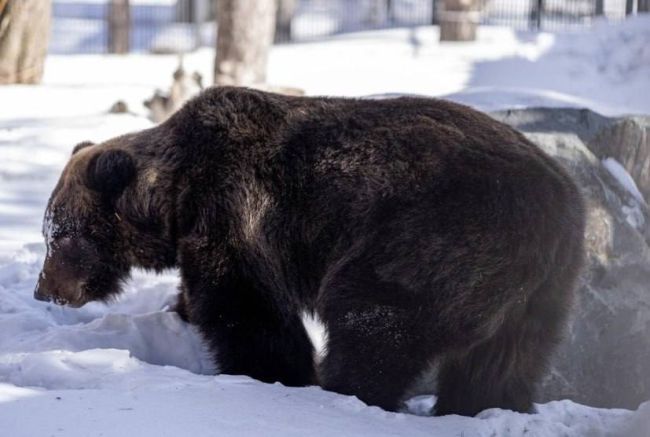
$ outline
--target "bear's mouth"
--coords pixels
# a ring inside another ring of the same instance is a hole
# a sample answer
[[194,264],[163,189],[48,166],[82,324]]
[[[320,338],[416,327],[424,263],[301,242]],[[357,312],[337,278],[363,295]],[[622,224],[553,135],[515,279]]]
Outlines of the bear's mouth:
[[85,281],[81,281],[73,291],[69,293],[64,293],[56,292],[52,293],[48,292],[43,292],[42,288],[38,284],[34,292],[34,299],[45,302],[50,302],[60,306],[65,306],[73,308],[79,308],[86,304],[90,299],[87,298]]
[[65,306],[73,308],[79,308],[87,303],[87,299],[70,300],[64,297],[58,296],[45,296],[35,293],[34,297],[37,300],[45,302],[50,302],[60,306]]
[[87,300],[83,299],[74,301],[61,297],[54,297],[52,300],[53,303],[60,306],[66,306],[72,308],[79,308],[86,304]]

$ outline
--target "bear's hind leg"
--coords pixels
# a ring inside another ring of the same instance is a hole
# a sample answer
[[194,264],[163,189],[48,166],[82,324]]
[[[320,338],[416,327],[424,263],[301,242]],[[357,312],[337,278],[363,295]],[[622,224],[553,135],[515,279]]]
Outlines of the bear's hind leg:
[[321,385],[324,389],[348,395],[354,395],[367,404],[377,406],[389,411],[396,411],[401,408],[404,395],[419,375],[430,366],[429,358],[432,354],[431,342],[425,342],[424,335],[418,328],[418,307],[412,302],[408,292],[396,284],[378,281],[370,270],[360,271],[357,278],[339,276],[334,280],[336,284],[325,291],[319,312],[328,332],[327,353],[321,364],[319,374]]
[[535,387],[545,372],[548,360],[561,337],[563,327],[569,309],[573,278],[570,274],[567,282],[549,280],[537,289],[526,303],[512,309],[494,335],[472,347],[464,353],[451,354],[443,361],[438,377],[438,399],[435,409],[436,415],[455,414],[473,416],[487,408],[500,408],[523,412],[532,412]]

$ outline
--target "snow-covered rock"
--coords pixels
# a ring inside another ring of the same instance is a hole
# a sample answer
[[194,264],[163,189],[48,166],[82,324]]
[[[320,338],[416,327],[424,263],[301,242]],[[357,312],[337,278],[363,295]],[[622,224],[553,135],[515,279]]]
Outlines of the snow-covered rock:
[[633,178],[639,190],[644,196],[646,203],[650,200],[650,117],[636,116],[612,121],[608,126],[600,131],[589,143],[589,147],[597,156],[605,159],[610,158],[617,160]]
[[[635,408],[650,397],[650,217],[645,199],[641,195],[650,149],[639,147],[639,141],[650,122],[650,117],[610,119],[586,110],[546,108],[504,111],[492,115],[521,130],[534,142],[565,164],[578,181],[587,199],[588,215],[587,239],[588,261],[582,277],[574,317],[565,342],[561,347],[543,391],[543,400],[566,398],[594,406]],[[611,156],[606,158],[607,151],[621,152],[615,157],[627,163],[625,167]],[[635,171],[638,167],[635,158],[640,159],[644,170]],[[626,167],[634,170],[635,178],[626,172]]]

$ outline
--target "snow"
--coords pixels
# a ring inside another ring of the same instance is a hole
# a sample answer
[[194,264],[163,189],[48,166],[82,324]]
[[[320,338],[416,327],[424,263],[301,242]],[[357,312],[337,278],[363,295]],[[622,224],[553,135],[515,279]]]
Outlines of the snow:
[[[43,86],[6,86],[0,88],[0,372],[0,421],[3,435],[125,436],[203,435],[246,436],[264,434],[270,436],[393,435],[536,436],[646,436],[650,425],[650,403],[642,404],[637,411],[592,408],[564,400],[537,406],[540,413],[531,415],[488,409],[477,417],[428,417],[436,399],[424,395],[409,401],[409,413],[390,413],[363,404],[357,398],[329,393],[315,387],[293,388],[260,383],[242,376],[212,375],[215,371],[197,332],[168,310],[174,301],[178,279],[174,270],[158,276],[135,271],[122,296],[109,305],[91,303],[75,310],[33,300],[32,293],[45,253],[45,242],[40,233],[47,199],[74,145],[85,140],[100,141],[126,132],[149,127],[142,101],[152,95],[154,88],[168,88],[177,57],[138,54],[126,56],[49,56]],[[515,32],[505,28],[481,28],[478,42],[467,44],[438,44],[436,28],[426,27],[350,34],[312,43],[276,46],[270,55],[269,78],[272,84],[298,86],[308,93],[355,96],[390,93],[447,96],[484,109],[537,105],[588,106],[609,114],[650,113],[649,17],[639,17],[616,25],[598,24],[594,31],[563,34]],[[199,70],[209,82],[213,53],[204,49],[186,56],[183,63],[188,71]],[[131,114],[107,115],[107,110],[118,98],[127,101]],[[633,186],[614,162],[605,161],[624,186],[633,193]],[[320,350],[324,347],[315,320],[306,323]]]
[[644,197],[638,188],[633,178],[622,165],[614,158],[609,157],[602,160],[602,164],[608,171],[639,203],[645,203]]
[[[101,375],[104,370],[108,376],[96,385],[83,381],[84,388],[49,389],[35,388],[26,389],[7,384],[0,385],[0,393],[10,400],[0,411],[2,419],[19,417],[26,411],[37,420],[25,421],[15,436],[48,435],[54,431],[59,435],[74,436],[98,435],[98,429],[106,436],[141,435],[174,436],[197,433],[197,422],[212,435],[239,436],[265,435],[270,436],[390,436],[405,435],[416,436],[449,435],[482,436],[497,435],[501,436],[542,435],[564,436],[606,435],[601,431],[612,425],[623,427],[632,415],[620,410],[607,415],[587,407],[574,407],[565,402],[552,402],[542,407],[542,415],[552,417],[554,421],[544,422],[532,415],[515,414],[491,409],[472,419],[451,416],[434,419],[402,414],[387,413],[375,407],[368,407],[354,398],[335,395],[313,387],[290,389],[277,385],[260,384],[246,377],[228,376],[208,377],[190,374],[174,368],[154,368],[140,362],[132,363],[126,354],[119,355],[116,351],[89,351],[74,359],[64,356],[37,357],[37,363],[20,363],[31,368],[47,363],[50,367],[59,366],[61,373],[77,373],[79,369]],[[592,419],[591,425],[575,425],[574,414]]]
[[[616,25],[599,20],[590,31],[584,29],[566,33],[536,33],[482,25],[475,43],[438,43],[438,28],[430,26],[351,33],[307,43],[277,45],[271,52],[267,79],[271,84],[301,88],[308,94],[358,96],[391,93],[442,96],[486,110],[536,106],[588,107],[605,115],[650,113],[650,43],[650,16],[637,16]],[[124,57],[94,55],[51,56],[47,64],[45,80],[61,97],[70,98],[70,89],[81,92],[72,98],[83,100],[81,105],[71,104],[59,109],[63,112],[102,111],[120,97],[141,113],[141,101],[151,96],[151,87],[165,88],[169,86],[170,77],[178,62],[176,56],[154,56],[138,54]],[[208,84],[212,75],[213,52],[205,48],[184,56],[186,69],[199,71]],[[26,117],[34,116],[30,99],[16,97],[11,100],[20,102],[19,110]],[[13,91],[24,97],[26,91]],[[110,86],[105,82],[110,73]]]
[[617,181],[621,186],[629,192],[634,200],[628,204],[622,206],[622,210],[629,225],[638,230],[642,231],[645,224],[645,218],[640,206],[646,204],[644,198],[631,175],[626,170],[616,159],[609,157],[602,160],[602,163],[605,168]]

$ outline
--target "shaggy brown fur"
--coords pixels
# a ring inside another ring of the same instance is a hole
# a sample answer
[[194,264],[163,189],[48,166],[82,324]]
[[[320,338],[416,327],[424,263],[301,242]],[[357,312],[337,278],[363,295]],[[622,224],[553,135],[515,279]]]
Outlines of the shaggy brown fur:
[[[530,411],[536,382],[541,378],[570,308],[575,279],[583,257],[583,205],[578,190],[562,168],[514,130],[464,106],[434,99],[410,98],[371,100],[287,97],[250,90],[225,87],[206,90],[160,126],[95,145],[84,145],[73,155],[53,193],[46,215],[48,254],[35,296],[74,305],[114,295],[132,265],[157,270],[179,266],[182,280],[181,308],[201,331],[222,371],[290,385],[322,384],[323,388],[357,396],[367,403],[395,410],[413,379],[434,362],[440,365],[437,414],[474,414],[490,406]],[[299,316],[305,310],[318,313],[328,330],[327,354],[316,372],[312,347]]]

